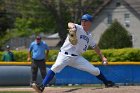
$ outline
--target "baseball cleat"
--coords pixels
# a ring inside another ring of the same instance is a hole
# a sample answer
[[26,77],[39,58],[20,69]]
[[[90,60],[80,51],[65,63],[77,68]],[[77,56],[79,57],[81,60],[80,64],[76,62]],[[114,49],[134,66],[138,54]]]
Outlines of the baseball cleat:
[[117,86],[114,82],[110,81],[108,81],[105,85],[106,88],[114,87],[119,88],[119,86]]
[[36,83],[30,83],[30,87],[31,87]]
[[42,93],[44,89],[44,87],[41,87],[35,83],[33,83],[32,86],[33,90],[34,88],[37,93]]

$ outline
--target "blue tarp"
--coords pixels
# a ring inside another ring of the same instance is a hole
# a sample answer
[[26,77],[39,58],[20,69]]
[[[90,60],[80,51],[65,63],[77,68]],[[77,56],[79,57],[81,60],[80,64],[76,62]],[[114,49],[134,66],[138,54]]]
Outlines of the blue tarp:
[[[132,83],[130,84],[140,83],[140,65],[114,65],[104,66],[100,65],[96,67],[99,67],[102,72],[108,79],[113,81],[117,83]],[[30,66],[0,66],[0,84],[1,86],[6,85],[25,85],[29,85],[31,76],[31,73]],[[60,73],[56,74],[56,79],[54,79],[54,82],[57,84],[91,84],[96,84],[103,83],[100,81],[94,76],[86,72],[78,70],[74,68],[70,67],[65,67]],[[39,71],[38,78],[38,83],[41,83],[42,79],[41,78],[40,72]],[[49,65],[49,67],[47,69],[51,67]]]

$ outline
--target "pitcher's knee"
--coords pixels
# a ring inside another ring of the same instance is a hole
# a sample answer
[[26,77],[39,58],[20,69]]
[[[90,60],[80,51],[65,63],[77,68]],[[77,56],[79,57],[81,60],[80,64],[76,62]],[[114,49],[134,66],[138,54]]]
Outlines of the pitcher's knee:
[[92,69],[91,74],[96,75],[94,76],[98,76],[100,73],[100,72],[99,68],[95,67],[97,68]]
[[54,73],[58,73],[64,68],[60,65],[56,65],[58,66],[54,65],[51,67],[51,69]]

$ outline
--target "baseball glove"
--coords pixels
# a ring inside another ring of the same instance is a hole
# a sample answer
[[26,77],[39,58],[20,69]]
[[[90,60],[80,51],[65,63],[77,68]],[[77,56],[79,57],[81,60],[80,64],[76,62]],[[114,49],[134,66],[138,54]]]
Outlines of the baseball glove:
[[69,31],[69,41],[70,41],[72,45],[76,45],[77,43],[76,30],[75,28],[71,28],[73,29],[68,29]]

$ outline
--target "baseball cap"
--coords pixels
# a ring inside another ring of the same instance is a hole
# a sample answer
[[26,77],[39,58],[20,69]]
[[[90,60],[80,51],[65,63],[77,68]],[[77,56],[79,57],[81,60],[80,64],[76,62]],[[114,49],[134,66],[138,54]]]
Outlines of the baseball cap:
[[92,16],[88,14],[84,14],[81,19],[82,20],[84,20],[92,22],[93,21],[93,17]]
[[7,44],[6,48],[10,48],[9,44],[8,46]]
[[37,35],[36,40],[41,40],[41,38],[42,37],[38,36]]

